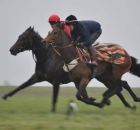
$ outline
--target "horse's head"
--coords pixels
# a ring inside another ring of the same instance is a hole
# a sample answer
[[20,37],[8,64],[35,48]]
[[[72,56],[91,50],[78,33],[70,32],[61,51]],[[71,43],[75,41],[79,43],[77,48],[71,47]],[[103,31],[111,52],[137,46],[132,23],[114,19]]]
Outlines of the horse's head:
[[32,43],[31,35],[36,31],[33,30],[35,29],[30,27],[18,37],[18,39],[15,44],[11,47],[9,51],[10,51],[12,55],[17,55],[17,54],[26,50],[30,50],[32,47],[33,46]]
[[52,43],[57,46],[62,46],[60,47],[65,46],[68,44],[69,44],[72,39],[64,32],[62,27],[60,26],[53,28],[53,30],[49,32],[45,40],[47,43]]
[[48,35],[45,39],[45,40],[47,43],[51,43],[52,45],[56,47],[59,52],[61,56],[61,57],[65,63],[69,63],[75,58],[77,58],[77,54],[74,48],[73,49],[72,39],[63,29],[62,27],[55,27]]
[[58,44],[62,41],[58,41],[60,40],[60,36],[61,30],[59,27],[55,27],[54,29],[53,27],[53,30],[49,32],[46,38],[46,42],[49,43],[58,43]]

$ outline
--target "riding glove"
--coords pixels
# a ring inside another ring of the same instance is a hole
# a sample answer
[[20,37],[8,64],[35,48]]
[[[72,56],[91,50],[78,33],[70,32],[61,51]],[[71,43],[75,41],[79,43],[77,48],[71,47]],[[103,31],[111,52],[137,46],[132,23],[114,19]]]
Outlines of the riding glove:
[[84,46],[83,43],[78,43],[74,42],[72,43],[76,46]]

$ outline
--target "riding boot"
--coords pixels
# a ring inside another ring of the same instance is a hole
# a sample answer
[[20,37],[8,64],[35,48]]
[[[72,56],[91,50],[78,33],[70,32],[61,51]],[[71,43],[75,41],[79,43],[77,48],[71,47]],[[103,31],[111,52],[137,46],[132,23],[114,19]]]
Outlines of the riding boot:
[[95,66],[99,66],[98,65],[96,58],[96,51],[94,47],[92,46],[91,46],[87,48],[90,54],[91,58],[91,64]]

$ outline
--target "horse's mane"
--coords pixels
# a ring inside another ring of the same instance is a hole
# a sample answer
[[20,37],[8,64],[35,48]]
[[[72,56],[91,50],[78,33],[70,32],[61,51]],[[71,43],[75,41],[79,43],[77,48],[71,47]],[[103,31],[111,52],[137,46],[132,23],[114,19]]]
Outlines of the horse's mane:
[[62,27],[60,27],[61,31],[63,31],[67,38],[71,41],[73,40],[71,36],[70,36],[64,31]]
[[33,29],[32,27],[28,27],[30,28],[26,29],[25,33],[29,31],[29,32],[35,34],[39,39],[43,39],[42,38],[39,33],[40,32],[35,31],[33,26]]
[[40,38],[41,36],[38,31],[35,31],[36,35],[37,34]]
[[72,41],[72,37],[70,37],[63,29],[63,31],[69,40]]
[[35,31],[33,28],[33,31],[36,35],[38,37],[42,39],[42,38],[38,31]]

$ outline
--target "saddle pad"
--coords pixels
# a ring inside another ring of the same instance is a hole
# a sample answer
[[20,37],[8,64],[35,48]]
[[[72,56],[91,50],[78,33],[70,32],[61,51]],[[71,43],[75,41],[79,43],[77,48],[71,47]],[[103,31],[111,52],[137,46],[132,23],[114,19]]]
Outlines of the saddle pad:
[[69,72],[78,65],[78,61],[76,59],[72,60],[69,64],[66,64],[68,65],[64,64],[63,68],[65,72]]
[[120,64],[124,63],[125,57],[125,50],[120,46],[116,44],[110,43],[101,43],[94,45],[94,46],[97,52],[97,56],[96,54],[98,60],[99,60],[111,63]]

